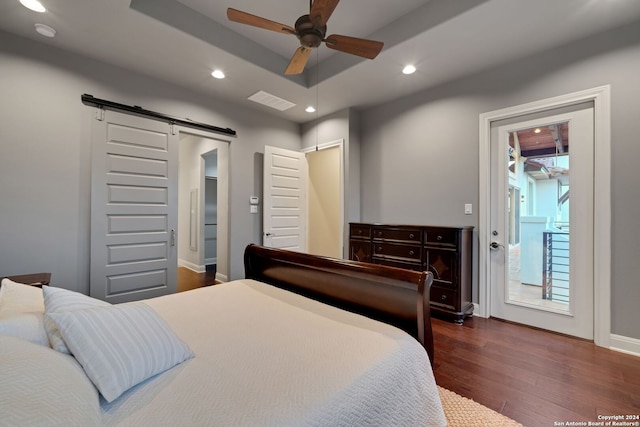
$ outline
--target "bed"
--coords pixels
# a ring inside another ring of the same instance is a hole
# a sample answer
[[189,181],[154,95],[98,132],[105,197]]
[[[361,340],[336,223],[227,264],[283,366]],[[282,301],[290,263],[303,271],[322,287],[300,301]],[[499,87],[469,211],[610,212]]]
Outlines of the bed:
[[[0,287],[0,415],[3,425],[79,425],[129,426],[148,425],[285,426],[445,426],[446,421],[431,368],[433,348],[428,297],[431,274],[321,257],[251,245],[245,249],[245,279],[138,302],[113,305],[53,286],[34,287],[23,284],[48,282],[49,278],[14,277]],[[29,316],[40,319],[49,343],[28,338],[2,328],[6,320]],[[21,302],[31,312],[6,313],[11,291],[31,289]],[[42,300],[34,302],[39,292]]]

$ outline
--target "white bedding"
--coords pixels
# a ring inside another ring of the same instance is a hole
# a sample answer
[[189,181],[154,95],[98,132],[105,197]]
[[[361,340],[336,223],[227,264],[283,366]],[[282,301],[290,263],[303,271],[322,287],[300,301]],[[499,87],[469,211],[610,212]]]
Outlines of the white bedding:
[[337,309],[252,280],[237,281],[144,301],[169,323],[172,330],[195,352],[195,357],[131,389],[110,404],[101,399],[103,425],[114,426],[166,425],[175,426],[376,426],[445,426],[446,422],[426,352],[416,340],[397,328]]

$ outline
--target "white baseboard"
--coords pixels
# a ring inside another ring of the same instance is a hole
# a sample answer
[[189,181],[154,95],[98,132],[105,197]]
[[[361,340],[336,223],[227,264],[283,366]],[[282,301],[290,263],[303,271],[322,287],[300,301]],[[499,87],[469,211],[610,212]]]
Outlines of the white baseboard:
[[618,335],[612,334],[610,336],[610,344],[609,348],[612,350],[640,357],[640,339],[637,339]]
[[189,269],[198,273],[203,273],[207,270],[206,269],[204,265],[197,265],[185,260],[179,258],[178,262],[178,266],[184,267]]
[[487,317],[480,314],[480,307],[478,303],[473,303],[474,308],[473,315],[474,316],[483,317]]
[[[610,338],[609,349],[620,352],[640,357],[640,339],[631,338],[614,334],[610,334]],[[474,305],[474,316],[485,317],[480,312],[480,308],[477,303],[473,303]]]
[[222,274],[218,272],[216,272],[215,280],[221,282],[226,282],[228,281],[228,277],[227,276]]

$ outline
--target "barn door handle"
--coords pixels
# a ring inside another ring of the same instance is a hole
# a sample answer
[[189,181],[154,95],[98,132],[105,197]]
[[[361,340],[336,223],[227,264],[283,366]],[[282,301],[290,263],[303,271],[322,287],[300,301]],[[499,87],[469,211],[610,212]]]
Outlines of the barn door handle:
[[170,246],[175,246],[175,230],[173,229],[171,230],[170,239]]

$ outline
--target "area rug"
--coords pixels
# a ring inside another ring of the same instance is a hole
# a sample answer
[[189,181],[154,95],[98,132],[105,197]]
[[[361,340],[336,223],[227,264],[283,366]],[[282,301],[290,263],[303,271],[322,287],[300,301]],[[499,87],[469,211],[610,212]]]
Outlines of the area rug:
[[449,427],[523,427],[521,424],[472,400],[459,395],[451,391],[438,386],[440,396]]

